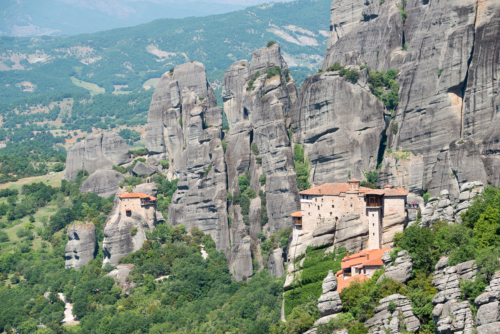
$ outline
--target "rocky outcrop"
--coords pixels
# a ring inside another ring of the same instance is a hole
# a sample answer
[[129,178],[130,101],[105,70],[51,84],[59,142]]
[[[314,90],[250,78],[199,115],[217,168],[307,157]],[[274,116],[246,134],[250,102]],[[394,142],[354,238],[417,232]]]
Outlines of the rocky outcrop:
[[327,277],[323,280],[322,287],[322,294],[318,300],[318,309],[322,317],[328,316],[334,314],[341,312],[343,308],[339,293],[337,291],[337,280],[332,270],[329,270]]
[[378,182],[378,186],[382,188],[387,185],[391,185],[399,187],[405,186],[405,189],[414,193],[418,193],[423,189],[424,161],[423,156],[417,153],[405,152],[393,152],[384,154]]
[[[172,199],[167,221],[172,225],[184,224],[189,231],[194,225],[206,234],[210,234],[215,241],[217,249],[229,253],[229,239],[226,204],[226,169],[222,141],[222,109],[217,107],[214,93],[207,81],[205,66],[197,61],[177,66],[174,70],[163,75],[153,96],[148,116],[148,133],[146,139],[146,146],[150,152],[149,161],[158,155],[158,160],[165,158],[169,160],[169,172],[179,177],[178,188]],[[154,172],[153,168],[137,163],[134,172],[143,175],[149,175]]]
[[102,248],[104,255],[103,266],[108,263],[113,266],[117,265],[119,260],[132,252],[139,250],[146,239],[145,232],[153,230],[157,222],[156,217],[156,212],[154,208],[148,209],[146,216],[133,212],[130,217],[121,215],[119,209],[119,198],[116,196],[113,209],[106,220],[104,228],[104,239],[102,244]]
[[[376,312],[375,316],[367,320],[364,325],[369,328],[369,334],[383,334],[390,333],[392,334],[408,332],[416,332],[420,327],[420,322],[416,316],[414,315],[410,300],[406,297],[399,294],[395,294],[380,300],[379,305],[375,310]],[[394,304],[396,307],[392,313],[389,305]]]
[[284,265],[283,260],[283,251],[281,248],[277,248],[270,254],[267,266],[270,275],[275,277],[278,278],[282,277],[285,273]]
[[385,266],[385,272],[379,278],[377,282],[378,283],[383,281],[386,276],[394,280],[398,281],[402,283],[406,283],[410,279],[412,272],[413,267],[412,264],[412,260],[409,255],[408,251],[405,250],[398,252],[397,257],[393,264],[390,258],[390,253],[394,250],[388,250],[383,254],[382,260]]
[[485,292],[477,297],[474,302],[475,307],[478,309],[476,318],[477,334],[483,334],[498,333],[500,329],[500,272],[496,272],[488,287],[486,287]]
[[104,198],[108,198],[115,195],[119,189],[119,184],[124,181],[124,176],[120,173],[114,170],[97,170],[92,174],[81,184],[80,189],[80,193],[94,193]]
[[[314,168],[314,181],[319,184],[330,182],[345,182],[349,176],[364,180],[366,171],[376,170],[379,146],[385,129],[384,112],[385,108],[384,104],[371,94],[366,86],[366,81],[359,80],[357,84],[353,84],[347,81],[336,72],[328,72],[314,75],[306,79],[302,85],[299,96],[291,112],[291,126],[293,134],[293,141],[302,145],[310,163],[310,167]],[[366,77],[367,73],[364,69],[360,75]]]
[[[406,41],[408,48],[399,76],[400,87],[400,97],[395,120],[399,125],[399,129],[391,143],[391,148],[403,148],[423,154],[425,166],[423,183],[425,187],[430,181],[435,182],[432,169],[442,148],[448,146],[452,141],[460,139],[462,128],[463,88],[466,82],[470,57],[473,51],[477,0],[468,0],[460,1],[447,0],[432,3],[431,7],[422,1],[412,1],[407,7],[418,13],[417,17],[408,12],[410,26],[405,31],[409,32],[411,37]],[[435,24],[437,17],[442,24]]]
[[120,264],[116,266],[116,268],[111,271],[107,274],[104,276],[111,277],[117,281],[124,288],[127,284],[127,278],[130,274],[134,266],[133,264]]
[[68,237],[68,242],[65,249],[65,268],[73,268],[77,270],[81,267],[86,265],[91,260],[93,260],[97,250],[97,239],[94,223],[75,223],[68,227],[67,233]]
[[484,190],[483,183],[479,181],[472,182],[469,182],[462,185],[458,198],[452,200],[448,191],[446,190],[441,191],[440,197],[433,197],[429,199],[422,213],[422,220],[420,224],[422,226],[431,227],[437,220],[444,220],[448,222],[461,222],[461,214],[467,211],[468,207],[472,205],[472,202],[476,195],[481,194]]
[[434,274],[433,284],[439,292],[434,297],[432,302],[435,306],[433,312],[433,316],[437,329],[437,333],[472,333],[474,329],[474,320],[470,306],[468,301],[460,302],[459,300],[461,296],[460,281],[473,280],[478,271],[473,261],[462,263],[452,267],[446,267],[449,259],[445,257],[440,260],[436,266],[436,271]]
[[143,163],[140,161],[138,161],[135,165],[133,169],[133,173],[138,176],[149,176],[153,175],[156,171],[144,163]]
[[78,170],[86,170],[91,174],[100,169],[110,169],[114,165],[118,166],[127,163],[131,161],[130,153],[127,145],[124,139],[114,132],[108,132],[103,134],[93,134],[86,137],[86,138],[69,149],[67,154],[65,176],[67,180],[71,181],[76,178]]
[[[333,0],[331,7],[330,32],[327,48],[322,67],[324,71],[336,61],[344,65],[367,65],[376,70],[386,70],[390,68],[399,68],[406,52],[403,51],[403,20],[397,5],[403,5],[403,1],[389,2],[380,2],[376,0],[357,0],[351,1]],[[360,59],[364,63],[352,62],[353,59]]]
[[253,269],[251,249],[251,238],[248,236],[241,239],[241,240],[236,247],[238,248],[233,248],[234,256],[229,267],[230,272],[232,275],[233,279],[240,281],[244,279],[250,279],[253,275]]
[[[286,127],[286,115],[290,109],[290,104],[296,94],[296,89],[291,75],[284,76],[287,66],[281,55],[280,45],[275,45],[252,52],[252,61],[250,67],[247,61],[239,61],[233,64],[224,76],[223,96],[224,106],[230,129],[225,137],[226,145],[225,160],[227,167],[227,190],[233,197],[239,194],[239,177],[246,174],[250,176],[250,184],[256,194],[261,190],[265,192],[265,204],[268,220],[266,233],[272,234],[279,230],[290,227],[292,223],[290,213],[298,210],[300,206],[296,182],[291,145]],[[236,205],[228,208],[234,222],[230,232],[232,247],[230,264],[238,256],[236,252],[241,235],[246,228],[240,225]],[[254,243],[262,229],[258,218],[259,214],[258,199],[253,199],[248,219],[250,223],[250,235]],[[263,173],[266,177],[266,185],[261,187],[259,178]],[[275,70],[274,75],[268,74],[267,70]],[[276,67],[282,71],[281,76]]]
[[353,253],[357,252],[362,249],[366,249],[368,241],[368,230],[369,228],[367,223],[363,223],[361,219],[359,214],[347,214],[339,220],[336,228],[335,239],[335,246],[340,247],[345,247],[349,253]]
[[391,212],[393,213],[388,213],[383,217],[382,222],[382,243],[381,248],[392,247],[393,245],[393,239],[396,233],[402,233],[407,225],[408,221],[407,216],[399,212]]
[[141,193],[154,196],[155,198],[157,195],[158,189],[156,184],[154,183],[144,183],[138,185],[133,188],[133,192],[136,193]]

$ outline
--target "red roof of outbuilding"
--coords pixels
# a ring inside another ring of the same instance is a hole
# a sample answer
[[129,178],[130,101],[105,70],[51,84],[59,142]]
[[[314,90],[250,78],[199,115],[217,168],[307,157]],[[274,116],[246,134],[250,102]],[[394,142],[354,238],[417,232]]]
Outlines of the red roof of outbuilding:
[[154,201],[158,199],[154,197],[153,196],[141,193],[124,193],[119,195],[119,198],[135,198],[148,199]]
[[300,211],[298,211],[291,214],[292,217],[298,217],[296,218],[302,217],[302,212]]

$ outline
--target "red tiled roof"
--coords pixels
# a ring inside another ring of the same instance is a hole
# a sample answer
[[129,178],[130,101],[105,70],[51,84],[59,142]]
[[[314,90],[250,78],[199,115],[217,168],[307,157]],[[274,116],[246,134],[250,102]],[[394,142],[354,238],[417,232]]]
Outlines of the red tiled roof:
[[[341,266],[342,269],[346,269],[353,266],[362,265],[366,265],[366,263],[374,261],[381,258],[385,251],[392,249],[390,247],[383,249],[367,250],[363,250],[358,253],[346,256],[342,259]],[[375,265],[374,263],[370,265]]]
[[[306,190],[299,192],[299,194],[306,195],[340,195],[340,193],[345,193],[349,191],[349,184],[345,183],[327,183],[322,185]],[[371,191],[371,189],[364,187],[360,187],[359,192],[364,193]]]
[[135,198],[148,199],[152,201],[156,201],[158,199],[152,196],[141,193],[125,193],[119,195],[119,198]]
[[364,274],[360,274],[348,278],[344,280],[343,276],[339,277],[338,276],[337,292],[339,293],[345,288],[349,287],[349,286],[352,282],[357,281],[361,283],[370,279],[369,277],[368,277]]
[[378,189],[372,190],[364,194],[370,195],[371,194],[379,195],[383,195],[387,197],[402,196],[407,196],[409,192],[403,189],[399,188],[395,188],[389,189],[390,188],[387,188],[383,189]]
[[291,214],[292,217],[296,217],[298,218],[302,217],[302,212],[300,211],[298,211]]

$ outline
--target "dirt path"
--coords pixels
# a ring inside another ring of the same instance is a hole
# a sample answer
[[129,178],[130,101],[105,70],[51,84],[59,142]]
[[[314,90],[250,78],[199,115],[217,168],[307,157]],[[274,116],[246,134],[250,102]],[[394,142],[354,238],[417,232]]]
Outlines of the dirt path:
[[64,318],[62,322],[63,325],[67,326],[71,326],[79,324],[79,321],[75,320],[73,315],[72,312],[73,305],[67,302],[63,294],[62,293],[58,293],[59,299],[63,301],[65,304]]

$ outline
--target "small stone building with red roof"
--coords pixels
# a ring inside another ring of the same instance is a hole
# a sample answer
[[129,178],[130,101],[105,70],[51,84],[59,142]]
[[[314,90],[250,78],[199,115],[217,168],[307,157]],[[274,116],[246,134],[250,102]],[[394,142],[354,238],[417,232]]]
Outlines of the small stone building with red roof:
[[356,254],[348,255],[342,259],[341,268],[335,275],[337,279],[337,292],[340,293],[342,289],[348,287],[352,282],[356,281],[362,282],[371,278],[375,271],[384,266],[382,259],[382,255],[387,251],[392,249],[390,248],[384,248],[386,249],[363,250]]
[[382,221],[385,216],[391,213],[398,212],[406,217],[406,199],[409,192],[402,188],[394,188],[389,185],[382,189],[372,189],[360,186],[360,180],[352,179],[345,183],[331,183],[325,184],[300,192],[301,211],[296,212],[291,215],[294,221],[294,228],[300,230],[307,232],[313,232],[317,225],[328,223],[335,223],[345,215],[353,213],[359,214],[362,221],[369,225],[368,249],[380,249],[382,242]]
[[144,219],[148,220],[152,218],[156,211],[156,205],[157,199],[153,196],[141,193],[123,193],[119,195],[120,203],[120,214],[123,217],[130,217],[134,214],[140,214]]

